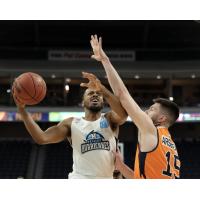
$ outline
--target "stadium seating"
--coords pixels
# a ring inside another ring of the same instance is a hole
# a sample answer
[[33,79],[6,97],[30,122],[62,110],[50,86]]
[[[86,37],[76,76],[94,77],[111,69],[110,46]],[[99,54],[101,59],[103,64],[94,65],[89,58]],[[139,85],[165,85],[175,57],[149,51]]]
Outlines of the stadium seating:
[[[27,178],[28,167],[30,166],[31,158],[31,153],[33,149],[33,144],[32,140],[28,139],[0,139],[0,179],[6,179]],[[44,157],[43,167],[41,178],[50,179],[63,179],[68,178],[68,173],[72,171],[72,163],[73,165],[72,156],[72,149],[70,145],[67,141],[56,144],[52,144],[46,145]],[[186,179],[195,179],[200,178],[200,158],[197,153],[200,152],[200,141],[196,139],[184,139],[179,140],[175,140],[181,162],[181,178]],[[132,168],[134,167],[134,156],[136,147],[136,143],[132,143],[126,142],[124,145],[124,162]],[[37,156],[38,157],[41,152],[39,150]],[[35,166],[39,165],[36,161]],[[30,178],[35,178],[34,175]]]
[[181,178],[187,178],[196,179],[200,178],[200,157],[198,156],[198,152],[200,152],[200,142],[196,140],[191,140],[185,141],[187,140],[183,140],[179,142],[176,142],[176,144],[181,162]]
[[13,179],[20,178],[26,178],[27,168],[28,170],[28,165],[30,157],[31,149],[31,143],[29,140],[19,139],[21,140],[14,139],[12,140],[0,140],[0,178],[10,179],[15,178]]
[[72,157],[72,149],[70,145],[67,141],[56,144],[50,144],[47,146],[46,157],[44,164],[43,173],[43,178],[52,178],[50,179],[59,178],[67,178],[70,171],[71,173],[72,169],[72,162],[73,164]]

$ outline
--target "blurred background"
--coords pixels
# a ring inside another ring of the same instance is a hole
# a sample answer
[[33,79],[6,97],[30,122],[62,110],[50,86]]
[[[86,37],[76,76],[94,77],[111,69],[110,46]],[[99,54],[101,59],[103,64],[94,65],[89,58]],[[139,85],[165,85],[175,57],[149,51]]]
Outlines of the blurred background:
[[[0,141],[0,178],[67,178],[69,173],[72,169],[72,149],[67,141],[56,144],[42,146],[35,144],[27,132],[23,123],[20,119],[11,95],[11,87],[14,79],[23,72],[34,72],[40,74],[44,79],[47,85],[47,96],[38,106],[31,106],[27,108],[43,130],[70,116],[80,116],[84,114],[81,106],[82,90],[79,85],[83,81],[81,71],[93,72],[109,90],[110,88],[105,73],[101,64],[91,59],[90,34],[97,34],[103,37],[103,48],[108,54],[113,64],[123,79],[129,91],[138,104],[144,109],[152,104],[152,99],[158,97],[164,97],[176,102],[181,107],[181,113],[177,122],[170,130],[177,147],[182,165],[181,170],[181,178],[200,178],[200,141],[200,21],[118,21],[0,21]],[[125,163],[134,168],[134,159],[137,140],[137,129],[133,123],[129,120],[120,127],[119,139]],[[107,103],[103,111],[108,111]]]

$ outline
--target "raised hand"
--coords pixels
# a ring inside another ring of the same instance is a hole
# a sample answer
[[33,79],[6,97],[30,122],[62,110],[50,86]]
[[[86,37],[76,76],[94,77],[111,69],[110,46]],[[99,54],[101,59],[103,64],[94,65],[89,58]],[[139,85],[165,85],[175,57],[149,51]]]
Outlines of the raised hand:
[[102,61],[107,60],[109,59],[105,53],[102,48],[102,39],[100,36],[99,41],[97,35],[91,35],[91,38],[90,43],[93,50],[93,55],[90,57],[98,61]]
[[100,81],[94,74],[85,72],[82,72],[83,78],[86,78],[90,81],[87,83],[81,83],[80,85],[81,87],[85,87],[99,91],[101,91],[102,85]]

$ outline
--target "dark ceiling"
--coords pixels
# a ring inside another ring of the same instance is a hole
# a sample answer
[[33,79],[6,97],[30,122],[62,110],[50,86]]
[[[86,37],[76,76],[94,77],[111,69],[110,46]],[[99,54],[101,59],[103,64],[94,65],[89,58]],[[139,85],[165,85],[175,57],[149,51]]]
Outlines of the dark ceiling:
[[88,55],[91,50],[89,41],[90,35],[96,33],[103,37],[103,46],[105,50],[120,50],[119,52],[126,50],[135,51],[136,59],[131,61],[127,60],[117,61],[112,61],[124,78],[132,78],[135,73],[139,74],[143,77],[154,77],[159,72],[163,77],[189,77],[194,73],[200,78],[200,22],[192,20],[184,21],[165,21],[161,20],[153,21],[135,21],[131,20],[127,21],[108,21],[104,20],[98,21],[93,20],[89,21],[75,21],[62,21],[0,21],[0,76],[10,77],[25,71],[33,71],[41,74],[45,76],[49,76],[56,72],[56,77],[62,77],[66,74],[70,77],[80,77],[80,72],[84,69],[96,73],[101,77],[104,77],[105,73],[103,69],[95,62],[88,57],[88,60],[72,60],[56,61],[48,60],[48,50],[54,49],[79,50],[88,51]]
[[102,36],[105,48],[106,49],[131,49],[136,50],[137,56],[137,60],[169,60],[200,59],[200,23],[197,21],[135,21],[132,20],[128,21],[91,21],[87,21],[82,21],[0,21],[0,58],[3,59],[9,58],[10,59],[46,59],[48,49],[89,49],[90,47],[89,43],[90,35],[96,33]]
[[200,48],[200,24],[196,21],[132,21],[134,20],[126,21],[109,21],[103,20],[105,21],[0,21],[0,47],[54,47],[77,48],[88,48],[88,40],[91,34],[96,33],[103,36],[107,47],[110,48],[166,48],[170,49],[185,48]]
[[173,59],[177,60],[192,59],[200,59],[200,25],[199,21],[164,21],[160,20],[156,21],[108,21],[104,20],[100,21],[87,21],[82,21],[0,21],[0,58],[3,59],[8,58],[41,59],[45,59],[47,54],[48,49],[62,48],[67,49],[89,49],[90,47],[89,43],[90,35],[96,33],[103,37],[105,49],[131,49],[136,50],[137,56],[137,60],[160,60],[164,59],[168,60]]

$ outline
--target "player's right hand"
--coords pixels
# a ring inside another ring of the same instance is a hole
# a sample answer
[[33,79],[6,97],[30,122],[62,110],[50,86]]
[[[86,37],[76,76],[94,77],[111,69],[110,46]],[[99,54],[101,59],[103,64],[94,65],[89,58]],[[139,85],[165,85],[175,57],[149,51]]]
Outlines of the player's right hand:
[[102,88],[102,85],[100,81],[94,74],[85,72],[82,72],[82,73],[83,78],[86,78],[90,81],[87,83],[81,83],[80,85],[81,87],[85,87],[96,90],[101,92]]
[[12,88],[12,94],[14,101],[18,108],[24,108],[25,106],[25,104],[15,95],[13,85]]

